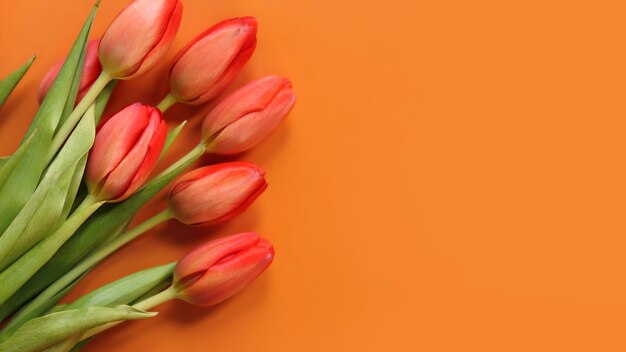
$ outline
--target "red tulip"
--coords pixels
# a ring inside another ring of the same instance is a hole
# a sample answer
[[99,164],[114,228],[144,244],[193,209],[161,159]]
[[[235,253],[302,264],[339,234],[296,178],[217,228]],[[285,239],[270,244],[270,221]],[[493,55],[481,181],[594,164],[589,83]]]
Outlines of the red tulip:
[[253,164],[244,162],[230,162],[205,167],[194,170],[184,175],[176,183],[169,194],[170,209],[175,218],[186,224],[193,225],[211,225],[229,220],[247,209],[254,201],[267,187],[263,170]]
[[250,83],[229,95],[214,108],[205,119],[202,128],[203,139],[207,145],[207,151],[214,153],[227,155],[239,153],[251,148],[270,134],[288,114],[295,102],[295,97],[291,83],[288,79],[276,76],[271,76]]
[[99,56],[103,69],[112,79],[127,79],[141,74],[152,68],[167,50],[172,42],[180,24],[182,12],[182,3],[178,0],[135,0],[122,11],[109,26],[102,38],[99,49]]
[[193,105],[199,105],[215,97],[236,77],[253,53],[256,45],[257,20],[252,17],[244,17],[227,20],[215,25],[194,39],[181,50],[175,59],[170,72],[170,78],[171,94],[177,101]]
[[129,197],[145,182],[155,166],[164,144],[167,130],[166,124],[159,110],[147,105],[136,103],[125,108],[113,116],[102,125],[97,133],[93,147],[90,152],[86,169],[86,180],[90,193],[99,200],[107,200],[111,202],[121,201]]
[[221,302],[229,298],[238,292],[260,275],[272,262],[274,255],[274,250],[272,244],[255,233],[244,233],[223,238],[209,242],[186,255],[177,265],[174,272],[174,286],[177,290],[179,298],[191,303],[204,306],[210,306]]
[[[86,48],[85,57],[76,103],[80,101],[100,74],[102,70],[98,57],[98,47],[100,40],[96,39],[89,42]],[[38,100],[40,104],[44,99],[57,76],[65,60],[63,58],[49,70],[41,81],[38,93]]]

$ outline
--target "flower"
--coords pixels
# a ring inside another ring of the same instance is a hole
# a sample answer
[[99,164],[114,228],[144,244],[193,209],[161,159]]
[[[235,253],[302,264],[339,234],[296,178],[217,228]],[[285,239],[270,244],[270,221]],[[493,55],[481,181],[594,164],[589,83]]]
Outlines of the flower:
[[169,196],[169,208],[175,218],[186,224],[193,225],[211,225],[226,221],[238,215],[250,206],[259,195],[268,187],[264,175],[264,171],[256,165],[245,162],[228,162],[200,168],[187,173],[178,180],[172,189]]
[[255,233],[242,233],[209,242],[193,251],[180,260],[175,269],[173,285],[177,289],[179,298],[193,304],[208,306],[219,303],[233,296],[256,278],[271,264],[275,253],[272,244]]
[[112,202],[119,202],[129,197],[144,183],[155,166],[164,144],[167,130],[166,124],[159,110],[145,104],[135,103],[123,109],[106,121],[98,130],[93,147],[90,152],[86,169],[86,183],[91,194],[99,200],[106,200]]
[[224,21],[213,26],[195,38],[182,49],[176,57],[170,71],[170,93],[177,101],[193,105],[198,105],[206,102],[218,95],[238,74],[254,52],[256,44],[257,20],[253,17],[244,17]]
[[[84,63],[76,101],[76,105],[82,99],[96,79],[98,78],[102,70],[98,57],[98,47],[100,40],[96,39],[97,40],[92,40],[87,44]],[[58,75],[65,60],[63,59],[53,66],[45,75],[40,84],[38,94],[38,100],[41,104],[51,87],[54,81]]]
[[202,128],[203,141],[207,144],[207,151],[218,154],[226,155],[240,153],[253,147],[271,133],[287,115],[295,103],[295,97],[291,83],[288,79],[276,76],[271,76],[250,83],[240,88],[225,98],[211,111],[205,119]]
[[99,57],[104,71],[113,79],[128,79],[141,74],[152,68],[167,50],[172,42],[180,24],[182,13],[182,3],[178,0],[133,0],[115,19],[110,25],[103,36],[99,48]]

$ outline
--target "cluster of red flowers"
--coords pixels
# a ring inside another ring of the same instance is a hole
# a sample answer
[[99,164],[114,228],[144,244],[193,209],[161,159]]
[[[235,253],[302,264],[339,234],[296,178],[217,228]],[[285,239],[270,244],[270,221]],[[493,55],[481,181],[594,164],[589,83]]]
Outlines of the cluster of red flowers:
[[[227,20],[210,27],[187,44],[176,56],[169,71],[169,92],[156,107],[139,102],[129,105],[109,118],[99,126],[86,163],[84,178],[88,192],[84,200],[76,209],[77,213],[87,206],[96,205],[86,218],[102,203],[123,203],[145,187],[150,175],[168,146],[166,141],[177,137],[174,132],[169,132],[162,114],[175,103],[198,105],[215,100],[237,76],[252,55],[256,47],[257,21],[253,16]],[[92,40],[85,46],[82,70],[74,111],[58,129],[52,143],[51,158],[60,150],[55,140],[65,141],[87,110],[111,81],[135,78],[151,69],[160,61],[172,42],[181,22],[182,6],[180,0],[134,0],[119,14],[99,40]],[[173,218],[187,225],[213,225],[231,219],[247,209],[267,187],[264,170],[249,162],[226,162],[196,169],[178,178],[170,190],[168,208],[150,220],[120,235],[113,241],[82,260],[30,303],[34,307],[69,283],[79,279],[88,269],[118,248],[160,222]],[[177,298],[199,305],[212,305],[231,297],[264,271],[272,261],[274,252],[272,244],[255,233],[244,233],[212,241],[196,249],[180,260],[171,274],[170,287],[135,305],[139,309],[148,309],[168,299]],[[282,77],[270,76],[252,82],[221,98],[203,120],[200,143],[196,148],[163,173],[169,176],[179,173],[205,153],[232,155],[248,150],[268,136],[281,122],[293,107],[295,98],[290,80]],[[41,83],[38,96],[40,103],[44,103],[66,60],[62,60],[47,73]],[[21,311],[6,328],[12,332],[19,328]],[[83,339],[99,332],[101,328],[84,332]]]

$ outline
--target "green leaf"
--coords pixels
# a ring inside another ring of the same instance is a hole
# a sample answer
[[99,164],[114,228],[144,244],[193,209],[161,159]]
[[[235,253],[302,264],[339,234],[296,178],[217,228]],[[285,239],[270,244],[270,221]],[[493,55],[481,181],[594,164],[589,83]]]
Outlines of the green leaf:
[[4,303],[31,277],[43,266],[47,263],[63,244],[69,239],[85,220],[95,212],[103,203],[101,202],[86,206],[78,210],[50,235],[38,243],[7,268],[0,275],[0,280],[3,284],[0,288],[0,304]]
[[74,309],[93,306],[113,307],[122,304],[129,304],[142,297],[148,292],[152,292],[155,287],[161,287],[162,282],[170,282],[176,263],[170,263],[165,265],[155,267],[138,272],[125,277],[102,287],[83,296],[69,305],[66,309]]
[[143,188],[124,202],[105,205],[82,225],[75,235],[63,246],[47,264],[36,273],[10,301],[0,305],[0,319],[5,317],[16,309],[35,296],[52,283],[62,276],[108,238],[118,227],[131,219],[140,208],[203,154],[204,148],[199,146],[178,162],[149,183]]
[[173,144],[176,140],[180,133],[187,123],[187,121],[186,120],[181,123],[175,128],[169,132],[168,132],[160,157],[161,158],[167,153]]
[[17,164],[21,161],[29,146],[35,138],[33,138],[37,135],[37,131],[34,131],[32,135],[19,146],[17,150],[12,156],[6,157],[0,169],[0,188],[4,184],[7,179],[11,174],[15,168]]
[[86,164],[87,160],[87,153],[81,157],[74,169],[73,175],[70,181],[68,189],[66,193],[66,198],[61,212],[60,219],[66,219],[69,214],[73,208],[76,197],[80,188]]
[[[0,331],[0,343],[7,339],[7,338],[21,326],[28,321],[39,316],[45,315],[47,313],[51,313],[64,310],[68,305],[55,306],[68,292],[78,284],[87,273],[87,272],[75,280],[55,295],[41,304],[34,306],[28,306],[18,312]],[[58,307],[64,307],[62,308],[56,308]]]
[[5,156],[7,157],[1,157],[0,160],[0,170],[3,167],[5,163],[9,160],[10,156]]
[[44,237],[63,220],[71,208],[82,177],[87,155],[94,141],[95,129],[95,107],[92,105],[72,134],[63,148],[51,164],[33,195],[9,226],[0,238],[0,270],[5,268]]
[[7,77],[0,81],[0,107],[2,106],[17,85],[26,73],[34,61],[36,56],[32,56],[28,61],[15,71]]
[[[56,227],[59,219],[70,183],[62,180],[56,180],[58,187],[52,188],[44,188],[37,191],[0,238],[0,270],[2,270],[11,264],[20,256],[43,238],[52,229]],[[46,205],[46,203],[56,203],[62,206],[49,209]],[[67,170],[62,176],[71,176],[73,172]]]
[[54,313],[41,317],[30,320],[0,345],[0,350],[4,352],[24,352],[39,351],[45,348],[50,347],[80,332],[88,330],[111,322],[149,318],[156,315],[155,313],[144,312],[128,306],[121,306],[116,308],[100,307],[91,307],[65,311]]
[[25,135],[23,141],[27,141],[33,132],[37,130],[38,136],[26,149],[24,155],[4,181],[0,191],[0,232],[4,232],[15,217],[30,198],[38,184],[48,162],[48,154],[54,133],[69,101],[73,102],[76,96],[71,96],[76,90],[75,85],[78,81],[74,78],[82,73],[79,69],[83,60],[88,36],[97,7],[97,3],[86,21],[65,62]]
[[41,352],[66,352],[71,351],[76,344],[79,343],[83,332],[79,332],[64,340],[50,347],[46,348]]

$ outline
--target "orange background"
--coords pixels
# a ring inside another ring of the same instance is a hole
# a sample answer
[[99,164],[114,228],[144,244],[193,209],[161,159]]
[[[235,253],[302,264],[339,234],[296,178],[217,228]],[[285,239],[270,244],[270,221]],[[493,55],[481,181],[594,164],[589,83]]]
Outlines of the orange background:
[[[278,255],[272,267],[244,292],[216,308],[202,309],[179,302],[162,305],[158,318],[126,324],[98,338],[86,350],[91,351],[623,351],[626,308],[624,215],[626,211],[625,126],[626,71],[624,6],[618,1],[404,1],[242,1],[184,0],[183,24],[168,59],[189,39],[219,19],[254,14],[260,21],[258,50],[235,86],[271,73],[291,77],[300,100],[285,124],[262,145],[239,157],[264,166],[271,186],[252,208],[230,224],[207,230],[190,229],[171,221],[115,254],[94,272],[70,295],[72,299],[101,285],[141,269],[176,259],[207,238],[255,229],[275,243]],[[25,80],[0,113],[0,153],[12,153],[36,108],[35,98],[38,82],[49,66],[65,55],[89,8],[91,1],[0,1],[0,75],[5,76],[34,53],[40,55]],[[109,112],[137,100],[156,103],[165,91],[167,61],[142,78],[119,85]],[[171,162],[197,142],[197,124],[208,108],[175,107],[166,116],[172,123],[187,118],[193,121],[167,161]],[[99,36],[128,0],[103,0],[92,35]],[[164,204],[162,197],[140,214],[143,220]]]

